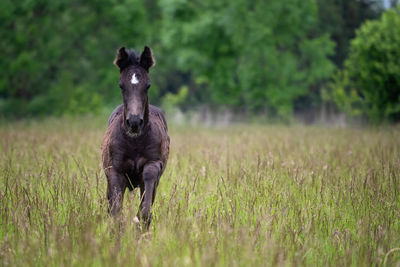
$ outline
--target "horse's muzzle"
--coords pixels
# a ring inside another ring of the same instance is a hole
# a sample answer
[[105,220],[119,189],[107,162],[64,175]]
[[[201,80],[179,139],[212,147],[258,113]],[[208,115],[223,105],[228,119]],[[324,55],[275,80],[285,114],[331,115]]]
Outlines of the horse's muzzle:
[[135,136],[139,135],[142,129],[144,121],[142,120],[144,119],[137,115],[129,115],[126,120],[126,124],[128,129],[128,133],[131,135]]

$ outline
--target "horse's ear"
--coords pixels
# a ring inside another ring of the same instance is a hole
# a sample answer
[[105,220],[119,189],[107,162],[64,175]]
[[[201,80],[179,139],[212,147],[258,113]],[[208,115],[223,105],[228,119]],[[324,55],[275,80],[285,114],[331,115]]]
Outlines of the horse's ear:
[[116,58],[115,59],[113,63],[117,66],[120,70],[121,71],[129,65],[129,56],[125,48],[126,47],[121,47],[117,52]]
[[154,59],[151,51],[149,47],[145,46],[144,49],[144,50],[141,55],[140,58],[139,64],[148,72],[150,68],[151,67],[155,64],[155,60]]

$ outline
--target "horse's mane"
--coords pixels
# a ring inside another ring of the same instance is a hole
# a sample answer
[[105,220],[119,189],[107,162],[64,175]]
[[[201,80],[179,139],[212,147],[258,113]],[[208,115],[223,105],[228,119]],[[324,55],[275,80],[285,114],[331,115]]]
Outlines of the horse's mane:
[[[134,49],[129,49],[121,48],[117,54],[117,55],[114,61],[114,64],[122,70],[122,69],[131,65],[138,65],[139,63],[139,56]],[[128,55],[126,58],[125,54],[123,57],[121,56],[122,50]]]
[[137,65],[139,62],[139,56],[134,49],[126,49],[125,51],[127,52],[128,56],[128,63],[129,61],[128,65]]

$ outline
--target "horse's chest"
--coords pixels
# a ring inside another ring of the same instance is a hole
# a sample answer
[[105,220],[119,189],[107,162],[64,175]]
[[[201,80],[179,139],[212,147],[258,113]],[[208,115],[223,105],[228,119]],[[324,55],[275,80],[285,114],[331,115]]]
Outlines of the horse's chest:
[[136,176],[136,175],[140,175],[142,171],[145,164],[150,161],[156,160],[158,157],[156,151],[150,146],[136,147],[132,146],[125,148],[124,152],[119,155],[118,163],[118,167],[126,172]]
[[144,141],[135,143],[119,142],[115,143],[112,149],[113,153],[113,166],[118,169],[119,172],[126,173],[131,177],[136,179],[140,179],[143,168],[148,162],[155,161],[160,158],[160,146],[155,142],[150,142],[151,140],[146,140]]
[[157,158],[158,158],[159,152],[156,145],[145,145],[141,146],[134,146],[127,148],[124,154],[124,157],[129,160],[135,161],[135,165],[142,165],[147,161],[151,161]]
[[116,167],[120,173],[124,173],[129,182],[128,184],[128,188],[132,190],[135,186],[136,187],[141,184],[142,180],[142,176],[143,168],[147,161],[144,157],[139,156],[139,153],[135,156],[131,155],[127,156],[121,158],[116,165]]

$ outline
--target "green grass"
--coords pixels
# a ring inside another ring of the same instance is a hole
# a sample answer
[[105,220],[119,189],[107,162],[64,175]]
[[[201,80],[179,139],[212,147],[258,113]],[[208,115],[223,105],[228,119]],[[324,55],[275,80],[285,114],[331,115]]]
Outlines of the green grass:
[[305,265],[312,266],[385,265],[400,264],[400,250],[388,251],[400,247],[400,130],[396,128],[374,129],[339,129],[319,127],[238,125],[225,128],[203,129],[170,129],[171,151],[167,168],[161,179],[153,210],[154,216],[150,231],[144,235],[138,232],[133,222],[138,208],[139,194],[137,190],[125,194],[121,235],[117,230],[117,224],[107,215],[106,180],[100,163],[100,147],[106,120],[85,118],[81,119],[50,119],[40,122],[3,123],[0,130],[0,265],[69,266],[186,266],[234,266]]

